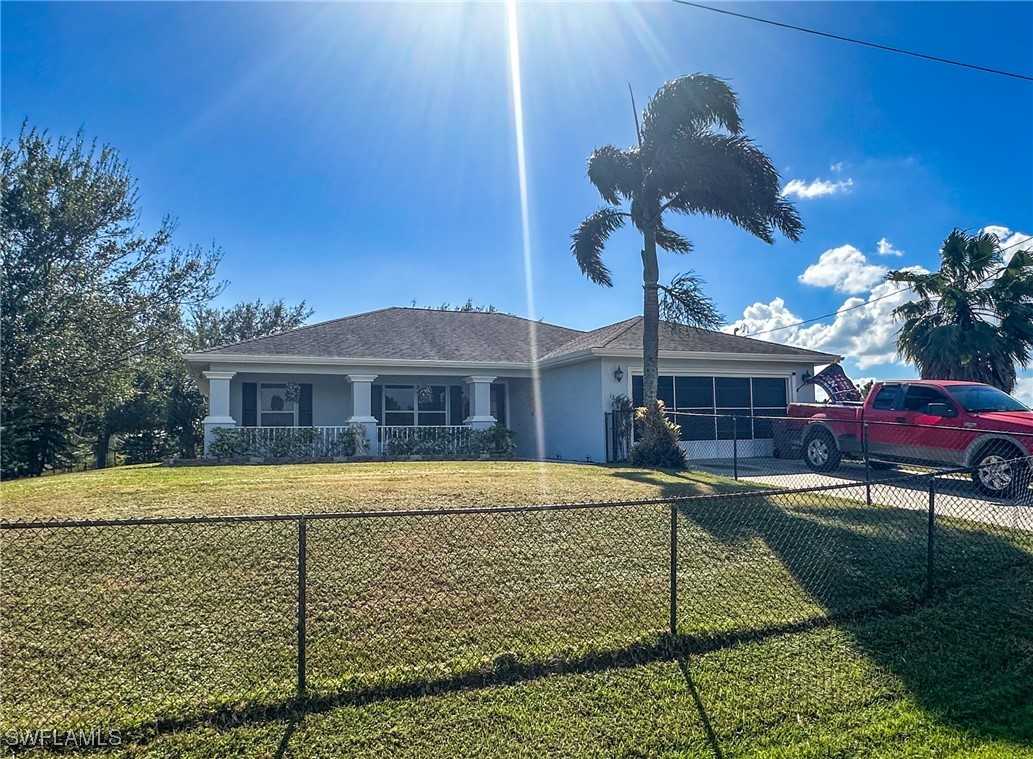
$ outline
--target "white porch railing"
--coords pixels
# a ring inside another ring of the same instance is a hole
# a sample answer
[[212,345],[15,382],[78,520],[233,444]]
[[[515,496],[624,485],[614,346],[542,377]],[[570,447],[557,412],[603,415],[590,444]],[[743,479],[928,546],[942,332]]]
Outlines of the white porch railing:
[[466,426],[379,426],[378,431],[378,442],[380,452],[387,455],[438,455],[459,454],[469,445],[474,429]]
[[472,450],[477,430],[466,426],[378,426],[375,446],[364,451],[364,428],[360,425],[346,426],[298,427],[276,426],[237,427],[228,429],[232,437],[222,443],[220,453],[214,455],[230,457],[251,456],[269,459],[333,458],[361,454],[372,455],[383,454],[392,456],[427,455],[433,456],[464,455],[482,452]]
[[361,437],[362,430],[353,426],[329,426],[313,427],[258,426],[236,428],[240,437],[241,446],[255,455],[270,458],[330,458],[361,453],[360,441],[356,437]]

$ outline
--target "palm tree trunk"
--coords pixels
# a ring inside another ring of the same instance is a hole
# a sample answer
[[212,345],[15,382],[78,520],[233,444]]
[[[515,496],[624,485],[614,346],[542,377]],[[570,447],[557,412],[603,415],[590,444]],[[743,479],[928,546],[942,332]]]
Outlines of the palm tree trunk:
[[658,284],[659,275],[657,255],[656,232],[655,228],[651,227],[643,231],[644,247],[642,252],[644,297],[643,312],[643,402],[645,407],[652,409],[657,401],[658,378],[658,327],[659,323]]

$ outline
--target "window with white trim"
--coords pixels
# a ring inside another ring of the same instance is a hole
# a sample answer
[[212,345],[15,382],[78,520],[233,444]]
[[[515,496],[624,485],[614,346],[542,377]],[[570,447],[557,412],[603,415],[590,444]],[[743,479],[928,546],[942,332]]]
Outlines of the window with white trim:
[[297,426],[299,399],[296,395],[296,388],[300,389],[299,385],[286,383],[260,383],[258,395],[259,426]]
[[419,385],[384,385],[383,390],[383,423],[388,426],[443,426],[447,425],[448,395],[447,386]]

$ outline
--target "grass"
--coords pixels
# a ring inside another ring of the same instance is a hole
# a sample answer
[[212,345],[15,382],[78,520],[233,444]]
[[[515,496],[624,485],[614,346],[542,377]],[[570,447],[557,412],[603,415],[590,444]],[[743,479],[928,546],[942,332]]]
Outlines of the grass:
[[[1027,534],[944,519],[936,529],[938,593],[932,603],[919,603],[925,579],[925,514],[814,496],[759,495],[689,502],[678,509],[679,643],[667,639],[670,517],[664,505],[508,514],[313,521],[307,526],[309,707],[299,714],[293,704],[297,527],[293,522],[4,532],[3,537],[3,726],[117,725],[134,737],[126,756],[542,755],[579,756],[1033,756],[1033,539]],[[312,511],[637,498],[733,491],[739,486],[717,478],[581,465],[427,462],[412,464],[166,469],[143,467],[2,484],[5,518]]]
[[133,466],[0,483],[0,501],[3,519],[100,518],[161,516],[293,513],[380,509],[437,508],[477,505],[492,506],[594,500],[618,500],[656,497],[663,493],[695,494],[730,491],[737,488],[725,478],[700,472],[680,475],[649,473],[616,467],[577,464],[513,462],[399,462],[391,463],[317,464],[264,466],[184,467]]

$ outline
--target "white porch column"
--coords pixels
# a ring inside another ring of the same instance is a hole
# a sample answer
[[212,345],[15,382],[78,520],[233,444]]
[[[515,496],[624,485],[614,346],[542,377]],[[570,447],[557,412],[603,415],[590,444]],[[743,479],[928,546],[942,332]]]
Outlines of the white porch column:
[[365,430],[365,437],[368,445],[367,452],[371,454],[377,454],[377,425],[376,418],[372,416],[371,393],[371,386],[377,375],[370,374],[368,375],[350,374],[345,377],[352,387],[352,415],[345,421],[349,424],[361,425]]
[[236,421],[230,414],[230,381],[235,376],[235,372],[223,371],[204,371],[203,374],[209,382],[209,391],[208,396],[209,412],[202,422],[204,430],[204,453],[206,457],[213,438],[213,430],[217,428],[236,426]]
[[464,420],[464,425],[478,429],[486,429],[495,425],[498,421],[491,415],[490,404],[490,385],[497,378],[493,376],[471,376],[464,378],[469,390],[470,406],[470,416]]

